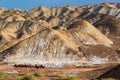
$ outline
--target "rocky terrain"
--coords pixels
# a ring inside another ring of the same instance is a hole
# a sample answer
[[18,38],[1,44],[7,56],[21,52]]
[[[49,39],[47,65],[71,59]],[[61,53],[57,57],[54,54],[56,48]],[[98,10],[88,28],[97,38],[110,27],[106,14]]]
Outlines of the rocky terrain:
[[103,4],[93,5],[80,6],[78,7],[74,6],[58,7],[48,8],[44,7],[40,7],[30,10],[10,9],[12,10],[1,8],[0,11],[0,50],[1,60],[5,62],[8,62],[12,64],[18,63],[29,64],[43,64],[49,67],[53,65],[57,67],[64,66],[67,64],[79,66],[84,65],[85,62],[88,65],[107,63],[119,63],[120,51],[120,44],[119,46],[120,40],[120,22],[120,11],[119,7],[113,5],[108,3],[101,3]]
[[11,9],[0,8],[0,59],[2,62],[6,62],[10,64],[33,64],[31,65],[40,64],[44,65],[47,67],[64,67],[69,65],[70,66],[85,66],[99,64],[105,64],[120,63],[120,9],[120,5],[119,3],[115,4],[103,3],[102,4],[94,5],[76,6],[54,7],[50,8],[44,7],[40,7],[29,10]]

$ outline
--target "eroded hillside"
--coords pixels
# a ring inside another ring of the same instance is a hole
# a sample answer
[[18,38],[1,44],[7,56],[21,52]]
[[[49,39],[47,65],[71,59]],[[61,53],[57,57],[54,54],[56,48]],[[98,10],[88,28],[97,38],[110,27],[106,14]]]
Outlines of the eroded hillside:
[[51,8],[41,7],[35,8],[31,10],[25,11],[27,10],[12,9],[10,10],[2,8],[0,10],[0,53],[1,59],[3,62],[7,62],[13,64],[42,64],[49,67],[59,67],[66,66],[67,64],[76,66],[89,65],[107,63],[119,63],[120,55],[120,11],[119,6],[113,6],[112,4],[106,3],[102,3],[104,4],[94,5],[81,6],[77,7],[76,6],[56,7]]

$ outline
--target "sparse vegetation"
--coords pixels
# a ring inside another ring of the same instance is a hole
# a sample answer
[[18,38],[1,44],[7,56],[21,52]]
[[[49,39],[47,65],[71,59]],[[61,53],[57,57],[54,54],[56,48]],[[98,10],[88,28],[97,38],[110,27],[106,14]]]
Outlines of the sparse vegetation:
[[70,76],[70,78],[69,76],[67,80],[79,80],[81,79],[76,76]]
[[[52,80],[50,79],[46,76],[42,76],[45,74],[38,72],[40,71],[36,71],[33,73],[25,73],[25,74],[21,76],[17,75],[11,76],[7,74],[4,72],[0,72],[0,80]],[[60,74],[56,74],[56,78],[57,77],[59,78],[56,80],[91,80],[87,78],[80,78],[76,75],[68,76],[69,75]],[[103,80],[117,80],[113,78],[103,78],[105,79],[100,79]],[[97,80],[96,78],[95,80]]]
[[32,76],[29,75],[27,75],[25,76],[20,80],[32,80]]
[[68,76],[59,74],[56,76],[58,76],[60,80],[65,80],[69,77]]
[[3,72],[0,72],[0,80],[8,80],[9,79],[7,74]]
[[37,71],[33,74],[35,77],[43,77],[44,75],[44,74]]
[[7,65],[8,63],[9,62],[4,62],[1,64],[3,64]]

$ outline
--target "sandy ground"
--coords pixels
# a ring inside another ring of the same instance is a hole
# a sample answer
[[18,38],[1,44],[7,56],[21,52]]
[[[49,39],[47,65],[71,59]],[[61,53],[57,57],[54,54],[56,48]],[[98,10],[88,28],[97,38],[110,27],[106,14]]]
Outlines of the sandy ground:
[[58,75],[66,75],[68,76],[75,75],[79,76],[79,78],[83,77],[83,78],[85,77],[89,79],[89,78],[93,79],[93,77],[96,78],[101,74],[102,71],[102,73],[107,69],[111,67],[108,65],[102,64],[104,65],[98,65],[91,67],[90,66],[86,67],[79,67],[77,68],[73,67],[59,68],[19,68],[21,67],[15,68],[14,66],[8,65],[0,65],[0,72],[2,72],[2,71],[6,73],[11,77],[11,76],[15,77],[13,76],[24,75],[25,75],[29,73],[30,74],[32,74],[36,72],[36,71],[41,73],[45,75],[45,78],[48,78],[45,80],[49,79],[50,80],[58,80],[59,76],[58,78]]
[[15,73],[13,72],[18,73],[20,73],[18,72],[24,70],[22,71],[27,70],[28,71],[35,70],[39,70],[43,72],[73,72],[71,73],[83,72],[95,70],[103,69],[108,67],[108,65],[97,65],[93,67],[87,66],[89,67],[81,67],[75,68],[75,67],[61,68],[20,68],[22,67],[15,68],[14,66],[8,65],[0,65],[0,71],[4,71],[8,73],[9,72],[13,73],[11,72]]

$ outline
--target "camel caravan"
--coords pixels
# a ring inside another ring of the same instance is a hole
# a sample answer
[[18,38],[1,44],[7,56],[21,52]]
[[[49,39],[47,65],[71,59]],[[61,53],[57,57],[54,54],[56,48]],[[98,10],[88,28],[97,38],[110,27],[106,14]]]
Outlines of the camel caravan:
[[17,68],[45,68],[45,66],[43,65],[37,65],[25,64],[14,64],[14,67]]

